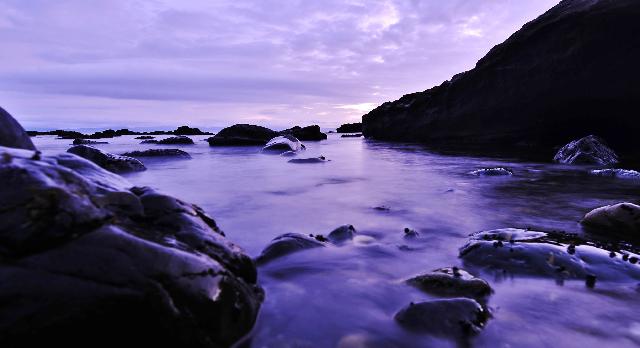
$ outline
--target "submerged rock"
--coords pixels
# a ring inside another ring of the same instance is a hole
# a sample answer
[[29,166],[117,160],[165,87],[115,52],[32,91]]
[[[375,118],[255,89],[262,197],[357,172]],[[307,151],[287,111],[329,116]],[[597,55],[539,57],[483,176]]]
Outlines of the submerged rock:
[[292,128],[284,130],[278,133],[281,135],[289,134],[300,140],[305,141],[318,141],[327,139],[327,135],[321,131],[319,125],[313,125],[309,126],[303,127],[296,126]]
[[192,139],[188,137],[184,136],[174,136],[176,137],[171,137],[159,140],[156,144],[167,145],[172,145],[176,144],[185,145],[193,145],[194,143]]
[[314,163],[324,163],[329,161],[323,156],[318,156],[320,157],[306,158],[292,159],[287,162],[291,163],[301,164]]
[[330,232],[327,238],[333,243],[341,243],[353,239],[356,232],[355,228],[351,225],[343,225]]
[[143,163],[136,159],[131,157],[112,154],[86,145],[77,145],[67,150],[67,152],[71,153],[86,159],[96,164],[105,169],[115,173],[122,173],[147,170]]
[[158,144],[159,142],[158,140],[154,139],[146,139],[148,140],[144,140],[139,143],[141,144]]
[[362,137],[362,133],[357,133],[355,134],[342,134],[341,137],[344,138],[357,138]]
[[[469,242],[460,249],[460,255],[465,265],[493,271],[499,274],[506,274],[551,277],[565,279],[584,279],[592,275],[601,280],[618,281],[640,280],[640,266],[632,264],[619,257],[611,257],[611,251],[602,249],[595,244],[581,239],[575,236],[558,233],[554,234],[516,229],[502,229],[476,233],[471,236]],[[631,252],[626,254],[636,257]]]
[[17,121],[6,111],[0,107],[0,146],[4,146],[13,148],[17,148],[30,150],[34,150],[36,149],[27,133]]
[[421,333],[424,333],[447,338],[460,339],[480,332],[483,328],[489,316],[489,315],[477,301],[467,298],[453,298],[451,299],[445,299],[428,301],[417,303],[412,303],[398,312],[395,316],[395,320],[404,328]]
[[97,141],[88,139],[77,138],[76,140],[75,138],[72,144],[75,145],[87,145],[104,144],[108,144],[108,142]]
[[640,206],[632,203],[625,202],[594,209],[585,215],[581,222],[590,232],[611,237],[623,238],[630,240],[640,240]]
[[169,157],[192,158],[190,154],[182,150],[178,149],[147,149],[149,150],[127,152],[122,154],[123,156],[136,157]]
[[286,233],[275,238],[270,243],[261,253],[256,260],[258,264],[264,264],[273,260],[284,256],[293,253],[308,249],[320,247],[325,247],[326,245],[322,238],[316,238],[298,233]]
[[298,139],[291,135],[282,135],[284,136],[279,136],[272,139],[263,147],[263,151],[278,152],[282,153],[291,151],[296,152],[303,150],[303,146]]
[[513,171],[507,168],[501,167],[498,167],[494,168],[484,168],[472,171],[469,174],[477,176],[509,176],[513,175]]
[[560,149],[554,157],[554,161],[567,164],[585,164],[610,165],[618,163],[618,158],[615,152],[607,146],[601,138],[591,135],[571,142]]
[[213,219],[196,206],[146,188],[134,188],[123,178],[102,169],[85,159],[69,154],[33,159],[33,151],[0,148],[0,179],[4,184],[0,196],[0,280],[0,345],[8,347],[21,346],[45,346],[83,347],[99,338],[98,346],[115,347],[122,345],[212,347],[230,346],[252,329],[264,293],[256,283],[256,270],[251,259],[225,238]]
[[484,299],[492,293],[492,288],[485,280],[475,277],[466,271],[455,267],[449,268],[441,268],[425,274],[414,277],[405,282],[423,291],[437,296],[456,297],[467,297],[477,299]]
[[362,124],[363,123],[346,123],[348,124],[344,124],[337,128],[336,132],[339,133],[361,133],[363,129]]
[[246,124],[237,124],[223,129],[215,135],[207,140],[210,146],[263,146],[271,139],[277,136],[277,132],[267,128],[259,126]]
[[634,170],[618,169],[608,168],[610,169],[604,169],[590,170],[590,174],[597,176],[610,177],[625,179],[640,179],[640,172]]

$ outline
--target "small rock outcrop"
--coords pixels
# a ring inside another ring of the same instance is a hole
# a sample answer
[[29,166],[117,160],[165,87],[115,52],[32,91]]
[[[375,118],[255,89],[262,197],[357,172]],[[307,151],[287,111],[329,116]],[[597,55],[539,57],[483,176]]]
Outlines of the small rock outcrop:
[[594,135],[590,135],[578,140],[575,140],[564,146],[555,154],[554,161],[556,162],[568,164],[582,164],[605,165],[612,165],[618,163],[618,157],[614,151],[608,147],[602,139]]
[[356,233],[354,226],[350,225],[344,225],[337,228],[328,234],[327,239],[331,242],[335,244],[339,244],[353,239]]
[[296,126],[292,128],[284,130],[278,133],[281,135],[289,134],[300,140],[305,141],[318,141],[327,139],[327,135],[321,131],[319,125],[313,125],[309,126],[303,127]]
[[148,140],[156,138],[154,136],[144,135],[143,136],[139,136],[134,138],[134,139],[143,140]]
[[253,261],[225,237],[214,221],[201,208],[147,188],[132,187],[127,181],[78,156],[67,154],[35,157],[33,151],[4,148],[0,149],[0,180],[3,184],[0,195],[0,278],[0,345],[4,347],[29,347],[40,346],[83,347],[99,338],[97,346],[116,347],[123,344],[136,346],[215,347],[231,346],[252,329],[263,298],[263,292],[256,282],[257,273]]
[[462,339],[478,333],[482,330],[489,316],[485,309],[475,300],[467,298],[452,298],[450,299],[442,299],[410,304],[398,312],[395,316],[395,320],[404,328],[420,333],[424,333],[445,338]]
[[348,124],[344,124],[337,128],[336,132],[339,133],[361,133],[363,130],[362,123],[346,123]]
[[512,176],[514,172],[510,169],[501,167],[497,167],[495,168],[483,168],[476,170],[470,172],[469,174],[477,176]]
[[456,297],[466,297],[476,299],[483,299],[492,294],[492,288],[485,280],[475,277],[466,271],[455,267],[437,269],[431,272],[417,276],[407,280],[407,283],[423,291],[437,296]]
[[324,163],[329,161],[324,156],[320,156],[318,157],[306,158],[292,159],[288,161],[289,163],[300,164],[320,163]]
[[356,133],[354,134],[343,134],[342,133],[341,138],[358,138],[362,137],[362,133]]
[[157,144],[164,145],[193,145],[194,143],[192,139],[188,137],[184,136],[174,136],[176,137],[171,137],[159,140],[158,140]]
[[317,238],[298,233],[286,233],[275,238],[270,243],[261,253],[256,260],[258,264],[265,264],[275,259],[282,257],[286,255],[304,250],[320,247],[325,247],[326,243],[323,238]]
[[593,210],[586,214],[580,223],[591,232],[595,234],[631,240],[640,240],[640,206],[632,203],[625,202],[601,207]]
[[0,146],[1,146],[31,150],[35,150],[35,147],[29,136],[18,122],[6,111],[0,107]]
[[131,157],[112,154],[86,145],[76,145],[66,151],[86,159],[113,173],[123,173],[139,171],[144,171],[146,168],[143,163],[136,159]]
[[270,129],[260,126],[245,124],[237,124],[223,129],[215,135],[207,140],[210,146],[264,146],[270,140],[279,135],[278,133]]
[[263,151],[276,152],[282,153],[290,151],[296,152],[300,151],[304,149],[304,147],[300,141],[295,137],[286,133],[285,135],[279,136],[269,140],[267,144],[263,147]]
[[617,178],[624,179],[640,179],[640,172],[634,170],[630,170],[613,168],[609,168],[605,169],[600,169],[590,170],[590,174],[597,176]]
[[108,144],[108,142],[97,141],[93,140],[85,139],[77,138],[79,139],[74,139],[73,143],[71,144],[76,145],[89,145],[104,144]]
[[138,151],[134,151],[123,153],[122,156],[135,157],[133,158],[144,157],[176,157],[188,159],[192,158],[190,154],[182,150],[178,149],[147,149],[149,150]]
[[204,132],[202,131],[198,128],[193,128],[186,126],[181,126],[172,132],[172,133],[176,135],[209,135],[213,134],[209,132]]

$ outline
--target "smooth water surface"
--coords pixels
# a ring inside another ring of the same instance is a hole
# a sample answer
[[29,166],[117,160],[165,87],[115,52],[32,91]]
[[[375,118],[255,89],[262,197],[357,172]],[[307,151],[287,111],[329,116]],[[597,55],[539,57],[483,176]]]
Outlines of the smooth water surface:
[[[432,153],[420,146],[383,143],[331,134],[325,142],[305,142],[307,149],[298,158],[325,155],[331,162],[312,164],[291,164],[286,157],[261,153],[260,147],[209,147],[204,136],[192,137],[197,144],[178,146],[141,145],[131,135],[107,140],[110,144],[95,146],[112,153],[159,147],[184,149],[194,157],[190,160],[163,158],[142,159],[148,171],[125,175],[133,184],[150,186],[201,206],[214,218],[230,239],[240,245],[252,256],[257,256],[270,240],[283,233],[327,234],[341,224],[352,224],[362,234],[374,237],[341,247],[317,249],[296,253],[271,263],[260,269],[260,282],[266,291],[266,299],[250,342],[252,347],[375,347],[456,346],[454,341],[407,332],[394,322],[393,315],[407,303],[428,299],[426,295],[402,283],[403,279],[441,267],[462,265],[457,253],[470,233],[482,230],[509,227],[580,232],[578,221],[592,208],[623,201],[637,202],[639,181],[589,176],[584,168],[473,157],[447,156]],[[552,279],[518,277],[506,280],[480,273],[494,286],[495,292],[488,302],[494,315],[483,332],[472,341],[477,347],[630,347],[640,345],[640,295],[637,282],[617,283],[599,282],[595,289],[587,289],[582,281],[567,281],[561,286]],[[46,154],[65,152],[72,140],[59,140],[54,137],[36,137],[33,142]],[[469,174],[473,169],[506,165],[514,171],[513,177],[477,177]],[[402,237],[405,226],[421,232],[421,237],[410,241]],[[389,211],[373,209],[380,206],[390,207]]]

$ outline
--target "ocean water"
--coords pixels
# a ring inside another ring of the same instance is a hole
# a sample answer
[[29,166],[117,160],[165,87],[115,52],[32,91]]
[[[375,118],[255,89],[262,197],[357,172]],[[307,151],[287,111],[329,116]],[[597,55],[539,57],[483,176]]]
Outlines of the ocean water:
[[[255,257],[276,236],[289,232],[325,235],[340,225],[352,224],[360,234],[370,236],[366,241],[333,248],[322,248],[295,253],[259,268],[259,280],[267,294],[255,329],[243,344],[254,347],[443,347],[460,345],[456,341],[406,331],[394,322],[393,315],[407,304],[432,298],[402,282],[412,276],[446,266],[465,267],[457,255],[470,233],[490,229],[514,227],[582,233],[578,221],[592,208],[623,201],[637,202],[639,195],[640,181],[588,176],[586,168],[502,159],[440,155],[418,145],[392,144],[330,134],[327,141],[305,143],[307,149],[298,158],[325,155],[330,162],[314,164],[291,164],[286,157],[261,153],[260,147],[209,147],[204,136],[193,136],[196,144],[180,146],[142,145],[130,135],[107,140],[109,144],[95,146],[112,153],[162,147],[183,149],[194,157],[190,160],[163,158],[142,159],[149,170],[125,175],[133,184],[149,186],[201,206],[212,216],[230,239]],[[491,274],[476,270],[475,275],[485,278],[495,290],[488,303],[493,315],[484,330],[470,342],[475,347],[635,347],[640,345],[640,296],[638,281],[609,282],[599,281],[595,289],[588,289],[583,281],[571,280],[560,283],[548,278],[525,277],[497,278]],[[34,138],[35,145],[47,155],[66,151],[72,142],[47,136]],[[471,170],[495,166],[509,167],[515,174],[509,177],[477,177],[469,174]],[[405,227],[420,231],[420,238],[408,240],[403,237]],[[385,205],[389,210],[373,209]]]

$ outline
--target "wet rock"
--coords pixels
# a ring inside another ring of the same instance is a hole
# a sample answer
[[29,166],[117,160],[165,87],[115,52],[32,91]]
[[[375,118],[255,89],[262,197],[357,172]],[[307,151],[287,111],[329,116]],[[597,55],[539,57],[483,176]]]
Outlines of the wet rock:
[[448,299],[435,300],[417,303],[412,303],[398,312],[395,316],[395,320],[403,327],[409,330],[443,337],[457,339],[466,337],[480,332],[483,328],[487,320],[489,315],[477,301],[467,298],[454,298]]
[[574,236],[561,233],[550,233],[513,229],[502,229],[476,233],[471,236],[469,242],[460,249],[460,256],[467,268],[473,267],[501,274],[540,276],[564,279],[585,279],[588,274],[595,275],[599,280],[616,281],[628,281],[632,279],[640,280],[640,267],[631,264],[619,258],[610,258],[610,251],[600,248],[597,244],[586,241]]
[[148,140],[156,138],[154,136],[144,135],[143,136],[139,136],[134,138],[134,139],[143,140]]
[[612,237],[624,238],[630,240],[640,240],[640,206],[632,203],[625,202],[601,207],[593,210],[586,214],[581,223],[591,233]]
[[158,140],[154,139],[146,139],[148,140],[144,140],[139,143],[141,144],[158,144],[159,142]]
[[330,232],[328,236],[330,242],[338,244],[353,239],[356,232],[355,228],[351,225],[343,225]]
[[419,237],[419,232],[407,227],[408,228],[404,228],[404,238],[412,239],[415,238]]
[[4,146],[13,148],[17,148],[30,150],[34,150],[36,149],[29,136],[18,122],[6,111],[0,107],[0,146]]
[[79,138],[74,140],[72,144],[75,145],[89,145],[104,144],[108,144],[108,142],[104,142],[87,139],[83,139]]
[[184,136],[178,136],[174,137],[171,137],[159,140],[156,144],[165,145],[193,145],[194,143],[192,139],[188,137]]
[[608,168],[610,169],[604,169],[590,170],[590,174],[597,176],[607,177],[611,177],[623,179],[640,179],[640,172],[634,170],[618,169]]
[[554,161],[556,162],[568,164],[585,164],[606,165],[610,165],[618,163],[618,157],[614,151],[608,147],[602,139],[594,135],[590,135],[583,138],[571,142],[560,149],[554,157]]
[[303,149],[302,145],[298,139],[290,135],[282,135],[284,136],[279,136],[272,139],[264,146],[262,150],[272,152],[278,152],[282,153],[290,151],[297,152]]
[[299,251],[320,247],[325,247],[326,243],[313,237],[297,233],[287,233],[273,239],[270,243],[261,253],[256,260],[258,264],[265,264],[273,260]]
[[176,135],[210,135],[213,133],[205,132],[202,131],[198,128],[193,128],[186,126],[181,126],[172,132],[172,133]]
[[310,125],[312,126],[302,127],[296,126],[292,128],[279,132],[280,135],[284,135],[288,134],[300,140],[305,141],[318,141],[327,139],[327,135],[321,131],[319,125]]
[[277,132],[267,128],[259,126],[246,124],[238,124],[225,128],[215,135],[207,140],[210,146],[263,146],[271,139],[277,136]]
[[361,133],[363,128],[362,127],[362,123],[346,123],[348,124],[344,124],[337,128],[336,132],[339,133]]
[[390,207],[385,205],[383,205],[379,206],[373,207],[374,210],[383,212],[387,212],[391,211],[391,209]]
[[358,138],[362,137],[362,133],[357,133],[355,134],[342,134],[341,137],[344,138]]
[[140,345],[206,347],[230,346],[252,329],[264,293],[256,283],[256,270],[251,259],[225,238],[213,219],[196,206],[146,188],[134,188],[120,176],[113,174],[78,156],[66,154],[32,160],[33,151],[0,148],[0,158],[11,158],[0,164],[0,179],[4,185],[0,193],[0,277],[0,342],[3,347],[59,346],[81,347],[99,338],[98,346]]
[[484,168],[472,171],[469,174],[477,176],[509,176],[513,175],[513,171],[507,168],[501,167],[498,167],[494,168]]
[[477,299],[484,299],[492,293],[492,288],[485,280],[475,277],[466,271],[455,267],[445,268],[437,269],[429,273],[423,274],[407,280],[407,283],[423,291],[437,296],[456,297],[465,297]]
[[147,149],[149,150],[127,152],[122,154],[123,156],[136,157],[134,158],[143,157],[176,157],[188,159],[192,158],[190,154],[182,150],[178,149]]
[[86,145],[76,145],[66,151],[86,159],[109,171],[116,173],[123,173],[139,171],[144,171],[146,168],[143,163],[136,159],[131,157],[112,154]]
[[318,157],[308,158],[292,159],[287,162],[291,163],[300,164],[319,163],[324,163],[329,161],[324,156],[320,156]]

